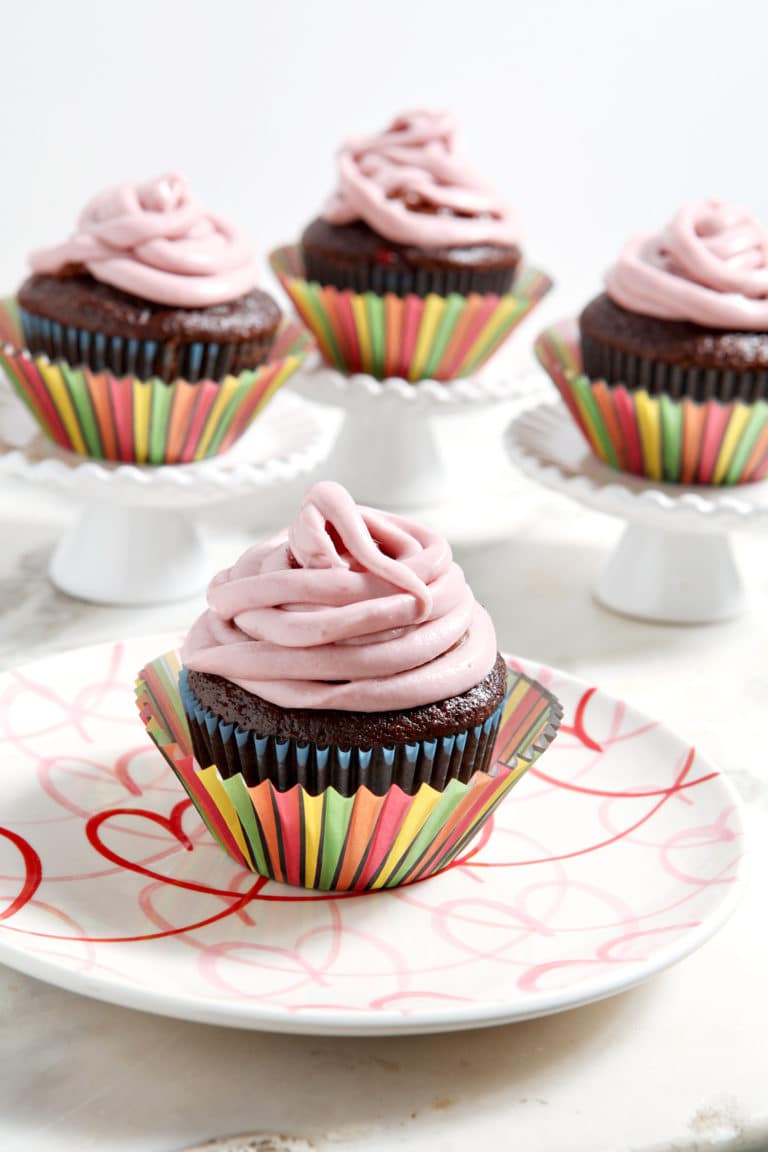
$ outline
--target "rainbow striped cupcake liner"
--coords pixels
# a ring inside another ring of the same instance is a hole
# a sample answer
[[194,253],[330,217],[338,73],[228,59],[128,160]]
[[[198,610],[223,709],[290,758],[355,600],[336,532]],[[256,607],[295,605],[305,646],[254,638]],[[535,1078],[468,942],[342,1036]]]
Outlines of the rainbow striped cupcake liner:
[[179,690],[189,726],[194,755],[201,765],[216,763],[222,776],[227,777],[241,773],[247,785],[252,787],[269,779],[280,792],[297,782],[308,792],[316,794],[331,786],[345,798],[364,785],[375,795],[382,795],[395,784],[411,795],[424,782],[441,791],[452,778],[467,783],[473,773],[488,766],[495,743],[503,704],[480,725],[446,737],[386,747],[322,747],[293,739],[279,741],[273,737],[260,737],[224,722],[200,703],[189,685],[187,669],[182,668],[179,680]]
[[118,376],[132,375],[143,381],[157,376],[168,383],[180,376],[192,384],[206,379],[220,380],[229,375],[238,374],[237,366],[247,354],[252,364],[258,364],[266,358],[272,343],[272,336],[235,344],[196,341],[176,345],[161,341],[114,337],[72,326],[66,326],[20,309],[19,313],[24,347],[35,348],[35,355],[46,355],[50,361],[61,360],[89,368],[93,372],[109,372]]
[[588,444],[601,461],[615,469],[659,481],[684,484],[733,485],[761,480],[768,475],[768,402],[706,400],[650,394],[647,390],[593,380],[583,374],[577,321],[567,320],[546,329],[535,343],[537,357],[557,387]]
[[0,348],[0,366],[45,435],[57,445],[78,455],[107,460],[156,465],[198,461],[225,453],[242,435],[284,382],[298,369],[315,344],[309,334],[297,322],[284,323],[264,365],[219,380],[205,379],[193,382],[180,378],[170,384],[157,377],[117,376],[107,371],[96,372],[84,366],[73,367],[67,360],[35,356],[24,350],[15,301],[0,303],[0,331],[5,341]]
[[546,274],[530,267],[520,272],[511,293],[500,296],[491,294],[404,296],[390,294],[356,293],[305,280],[299,246],[277,248],[269,257],[274,271],[308,329],[312,332],[327,364],[347,373],[363,372],[380,379],[396,376],[413,382],[423,379],[446,381],[473,374],[497,351],[523,318],[537,305],[552,285]]
[[428,877],[448,865],[465,849],[507,793],[554,740],[562,713],[559,702],[538,683],[510,669],[508,695],[502,711],[492,765],[488,772],[475,772],[467,784],[453,778],[442,791],[423,783],[412,796],[395,785],[379,796],[363,785],[346,798],[331,786],[313,796],[299,784],[281,792],[268,779],[250,787],[239,772],[224,779],[216,765],[201,767],[195,760],[179,682],[181,667],[178,654],[172,651],[150,662],[140,673],[136,687],[137,705],[147,732],[163,754],[217,842],[238,864],[269,878],[309,889],[355,891],[393,887]]

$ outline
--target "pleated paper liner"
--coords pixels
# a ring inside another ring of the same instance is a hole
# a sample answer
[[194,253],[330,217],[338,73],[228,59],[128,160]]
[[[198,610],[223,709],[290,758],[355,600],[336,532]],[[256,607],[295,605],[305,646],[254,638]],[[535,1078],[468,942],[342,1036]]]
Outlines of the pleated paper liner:
[[217,380],[204,379],[194,383],[179,378],[170,385],[157,377],[144,380],[130,375],[119,377],[107,371],[95,372],[85,367],[74,367],[63,360],[51,361],[23,350],[15,301],[0,303],[0,332],[5,341],[0,348],[0,367],[46,436],[60,447],[77,454],[106,460],[149,464],[190,463],[225,453],[242,435],[279,388],[297,370],[315,344],[308,332],[298,322],[284,322],[266,362],[257,368]]
[[306,888],[343,891],[391,887],[425,878],[445,867],[463,851],[515,783],[554,740],[562,713],[558,701],[536,682],[510,669],[508,698],[504,706],[491,771],[475,773],[467,784],[453,779],[442,792],[424,783],[412,797],[395,785],[379,797],[363,786],[346,798],[331,787],[314,796],[299,785],[281,792],[268,780],[249,788],[240,773],[224,780],[215,765],[201,767],[194,759],[186,716],[179,691],[180,661],[173,651],[150,662],[139,675],[136,692],[140,716],[148,732],[176,774],[213,836],[237,863],[270,878]]
[[733,485],[758,481],[768,476],[768,403],[761,399],[748,404],[738,399],[727,403],[714,399],[704,401],[651,394],[647,391],[590,379],[583,373],[577,321],[569,319],[546,329],[536,341],[535,350],[540,362],[555,383],[585,439],[602,462],[615,469],[659,481],[687,484]]
[[363,785],[375,795],[383,795],[395,784],[412,796],[424,782],[441,791],[453,778],[467,783],[473,772],[488,769],[494,751],[503,704],[483,721],[469,729],[443,737],[384,747],[319,747],[313,743],[257,735],[224,722],[201,703],[190,686],[187,669],[182,669],[179,679],[179,690],[189,726],[192,750],[198,762],[204,765],[215,763],[224,779],[240,773],[249,788],[269,779],[280,792],[297,783],[313,796],[331,786],[342,796],[349,797]]
[[552,286],[546,274],[530,267],[520,271],[511,293],[502,296],[471,294],[466,297],[458,294],[398,297],[392,294],[356,293],[304,280],[301,254],[297,245],[276,249],[270,256],[272,267],[305,325],[311,330],[327,363],[346,373],[365,372],[377,378],[398,377],[414,382],[423,379],[446,381],[472,374],[480,368],[498,349]]
[[52,361],[60,360],[90,369],[93,373],[108,372],[119,377],[130,375],[142,380],[158,377],[168,384],[180,377],[193,384],[206,379],[218,381],[259,365],[267,359],[274,339],[274,334],[236,343],[197,340],[182,342],[115,337],[73,326],[66,326],[19,308],[24,347],[34,350],[34,356],[45,356]]

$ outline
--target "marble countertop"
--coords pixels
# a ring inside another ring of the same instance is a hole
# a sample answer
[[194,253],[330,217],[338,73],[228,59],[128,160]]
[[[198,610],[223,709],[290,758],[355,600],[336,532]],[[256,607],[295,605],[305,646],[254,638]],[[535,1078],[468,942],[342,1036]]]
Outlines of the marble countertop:
[[[417,1149],[452,1152],[475,1147],[518,1147],[535,1152],[601,1152],[759,1148],[768,1145],[768,1106],[764,1054],[768,1015],[763,976],[768,964],[762,885],[768,875],[768,770],[761,747],[768,688],[768,538],[739,537],[736,552],[752,593],[751,612],[728,624],[692,628],[648,625],[609,614],[594,603],[588,591],[621,525],[520,479],[483,497],[505,503],[511,533],[455,549],[474,589],[495,618],[501,647],[572,671],[627,699],[686,735],[730,774],[746,803],[752,853],[751,881],[733,921],[699,952],[647,985],[604,1002],[543,1020],[451,1036],[344,1040],[259,1035],[167,1020],[90,1001],[0,968],[0,1148],[28,1152],[169,1152],[214,1136],[240,1132],[267,1133],[262,1148]],[[0,493],[0,663],[4,668],[40,655],[102,640],[188,626],[202,600],[135,610],[99,607],[71,600],[51,588],[45,570],[54,541],[74,512],[69,502],[4,479]],[[205,522],[214,566],[232,559],[248,535],[266,526],[246,500]],[[269,505],[271,519],[282,520],[304,484],[286,486]]]

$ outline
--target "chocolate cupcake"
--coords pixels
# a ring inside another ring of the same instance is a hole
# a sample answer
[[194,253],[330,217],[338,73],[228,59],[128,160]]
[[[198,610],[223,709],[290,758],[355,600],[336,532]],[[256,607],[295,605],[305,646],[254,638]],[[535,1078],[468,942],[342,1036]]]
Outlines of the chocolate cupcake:
[[237,229],[203,210],[191,199],[184,177],[174,174],[146,184],[121,186],[98,194],[82,211],[75,234],[61,246],[33,253],[29,260],[34,274],[22,284],[18,296],[24,338],[28,350],[78,366],[170,382],[181,377],[192,383],[204,378],[216,379],[261,365],[274,341],[280,319],[278,306],[267,294],[255,287],[256,267],[251,249]]
[[151,302],[100,282],[91,275],[72,273],[61,275],[34,274],[21,286],[18,296],[25,343],[31,352],[85,366],[96,372],[107,370],[118,375],[132,374],[141,379],[158,378],[169,383],[181,377],[194,384],[202,379],[216,380],[262,365],[273,345],[280,319],[279,308],[268,294],[256,288],[235,300],[197,309],[166,306]]
[[[307,226],[296,249],[282,249],[273,254],[273,266],[330,363],[347,371],[364,370],[376,376],[399,374],[411,380],[422,378],[451,379],[470,372],[484,363],[550,285],[545,276],[523,270],[519,226],[513,213],[484,181],[475,175],[457,153],[453,118],[446,113],[422,110],[401,115],[381,134],[347,142],[338,153],[338,187],[318,217]],[[423,332],[420,327],[427,299],[430,303]],[[353,294],[353,302],[335,297],[334,293]],[[408,301],[407,313],[395,301]]]
[[208,611],[194,624],[181,653],[169,652],[146,664],[137,680],[137,701],[142,721],[218,842],[237,863],[271,878],[314,890],[364,891],[423,880],[458,858],[509,791],[554,739],[562,713],[558,701],[537,682],[508,667],[497,652],[493,625],[469,589],[443,538],[409,521],[356,505],[340,485],[322,482],[308,492],[292,527],[253,549],[210,584]]
[[713,200],[686,204],[660,234],[633,236],[606,277],[606,292],[589,303],[578,318],[579,347],[571,348],[569,335],[552,331],[539,340],[539,353],[596,454],[613,467],[655,479],[686,483],[733,484],[762,479],[768,471],[768,232],[743,210]]
[[768,396],[768,231],[740,209],[709,200],[685,205],[660,235],[643,235],[629,239],[619,260],[607,273],[606,290],[583,310],[579,320],[584,371],[589,377],[655,394],[702,401],[713,399],[751,403]]
[[241,772],[248,787],[269,779],[281,792],[300,784],[312,796],[330,787],[347,797],[363,786],[379,796],[396,784],[410,796],[425,783],[442,790],[453,779],[464,782],[489,765],[507,685],[506,665],[497,652],[492,622],[472,595],[444,539],[403,519],[356,506],[342,486],[325,481],[309,491],[298,519],[288,532],[248,551],[232,569],[220,574],[209,588],[209,609],[191,630],[183,651],[184,668],[180,685],[197,760],[204,765],[215,763],[224,777]]
[[147,184],[122,186],[97,195],[81,214],[75,234],[61,246],[32,254],[33,275],[19,289],[18,304],[3,305],[3,328],[20,325],[22,331],[0,349],[0,365],[46,435],[61,447],[85,456],[135,463],[186,463],[223,453],[238,439],[277,389],[305,358],[312,340],[298,325],[284,324],[275,301],[255,287],[256,265],[249,246],[235,227],[204,211],[190,198],[184,178],[173,174]]
[[320,283],[358,292],[394,293],[399,296],[480,292],[502,295],[510,289],[521,259],[518,222],[489,186],[472,172],[457,154],[453,118],[445,112],[420,111],[399,116],[382,134],[346,142],[338,154],[339,185],[321,214],[303,233],[301,243],[307,277]]

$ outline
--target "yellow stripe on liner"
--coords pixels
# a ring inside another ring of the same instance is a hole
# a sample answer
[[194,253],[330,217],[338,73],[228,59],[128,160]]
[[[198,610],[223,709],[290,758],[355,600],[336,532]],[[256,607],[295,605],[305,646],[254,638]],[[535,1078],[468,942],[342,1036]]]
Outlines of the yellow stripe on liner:
[[635,405],[646,475],[653,479],[662,480],[663,476],[660,430],[660,402],[656,399],[652,399],[645,391],[638,391],[635,396]]
[[152,387],[151,383],[135,380],[132,387],[133,397],[134,447],[136,462],[145,464],[149,455],[149,433]]
[[307,887],[313,887],[319,874],[319,851],[322,829],[323,807],[323,794],[315,796],[308,795],[302,788],[301,794],[304,820],[305,874],[304,882]]
[[441,798],[442,794],[426,784],[422,784],[410,807],[393,846],[373,885],[374,888],[380,888],[385,884],[404,854],[414,842],[433,809]]
[[419,326],[412,362],[409,368],[409,378],[414,380],[422,377],[427,360],[434,345],[438,327],[445,309],[446,304],[444,299],[434,294],[430,294],[426,298]]
[[38,360],[36,364],[44,380],[49,393],[69,437],[75,452],[85,455],[87,450],[72,401],[58,365],[46,364]]
[[238,377],[230,374],[222,381],[217,395],[206,420],[205,426],[194,455],[194,460],[200,460],[204,458],[211,440],[220,422],[222,414],[239,384]]
[[365,298],[360,295],[354,295],[351,301],[362,366],[365,371],[371,371],[373,364],[372,359],[371,340]]
[[228,827],[242,852],[243,856],[248,860],[252,860],[251,854],[246,843],[234,805],[220,782],[217,767],[213,765],[198,772],[198,776],[202,781],[212,800]]
[[494,343],[513,317],[520,311],[522,302],[514,296],[504,296],[489,317],[464,358],[464,363],[471,364],[483,348],[487,346],[491,338]]
[[751,409],[747,406],[739,403],[735,406],[728,423],[720,448],[712,477],[711,483],[718,485],[723,483],[738,443],[742,436],[751,417]]
[[529,683],[521,678],[517,682],[507,698],[504,707],[500,723],[500,728],[516,708],[529,689]]

